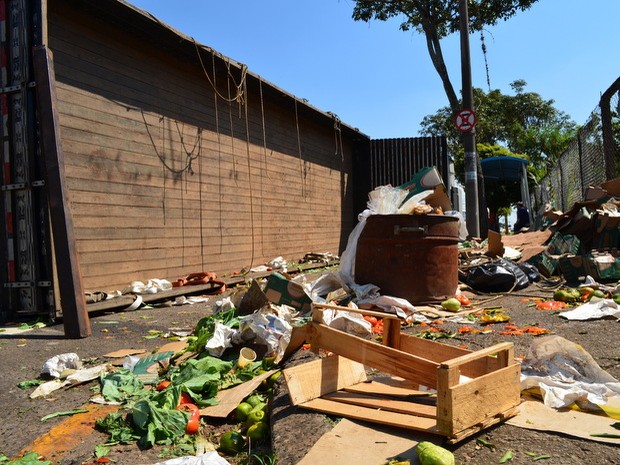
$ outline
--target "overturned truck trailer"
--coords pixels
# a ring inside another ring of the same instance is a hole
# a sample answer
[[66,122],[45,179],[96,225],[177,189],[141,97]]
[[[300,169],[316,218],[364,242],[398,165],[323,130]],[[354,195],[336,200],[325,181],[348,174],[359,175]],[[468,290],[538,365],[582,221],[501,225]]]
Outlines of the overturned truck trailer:
[[[144,11],[120,0],[1,0],[0,9],[4,23],[0,45],[4,57],[2,65],[3,164],[1,254],[2,262],[1,321],[45,315],[53,318],[71,306],[79,316],[85,290],[120,290],[135,280],[162,278],[172,280],[198,270],[222,273],[262,264],[276,256],[299,257],[310,251],[341,251],[370,186],[353,183],[354,170],[367,168],[370,140],[366,135],[261,78],[237,62],[163,24]],[[85,336],[78,327],[74,336]]]

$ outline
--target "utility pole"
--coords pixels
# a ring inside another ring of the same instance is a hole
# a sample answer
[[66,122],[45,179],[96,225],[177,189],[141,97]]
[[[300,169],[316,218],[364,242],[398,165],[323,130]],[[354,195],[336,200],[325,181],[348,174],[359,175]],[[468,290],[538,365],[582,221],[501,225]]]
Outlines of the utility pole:
[[471,70],[469,36],[469,22],[467,0],[460,0],[460,35],[461,57],[462,89],[463,110],[457,116],[456,127],[463,132],[464,150],[465,183],[466,201],[466,223],[470,237],[480,237],[479,204],[476,141],[475,143],[475,129],[476,119],[473,104],[473,96]]

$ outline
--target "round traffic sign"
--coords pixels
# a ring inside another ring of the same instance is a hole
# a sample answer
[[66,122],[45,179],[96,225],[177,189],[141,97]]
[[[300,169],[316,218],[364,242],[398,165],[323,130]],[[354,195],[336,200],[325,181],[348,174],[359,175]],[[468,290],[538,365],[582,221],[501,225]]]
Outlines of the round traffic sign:
[[455,116],[455,127],[460,131],[465,132],[469,132],[473,130],[477,122],[477,118],[473,110],[469,109],[463,109]]

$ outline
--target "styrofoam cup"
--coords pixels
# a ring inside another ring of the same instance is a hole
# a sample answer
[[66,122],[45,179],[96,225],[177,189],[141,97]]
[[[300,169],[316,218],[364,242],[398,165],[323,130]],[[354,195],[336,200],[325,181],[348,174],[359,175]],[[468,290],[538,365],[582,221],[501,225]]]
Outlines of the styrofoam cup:
[[237,363],[237,365],[241,368],[256,360],[257,355],[253,349],[247,347],[243,347],[240,351],[239,357]]

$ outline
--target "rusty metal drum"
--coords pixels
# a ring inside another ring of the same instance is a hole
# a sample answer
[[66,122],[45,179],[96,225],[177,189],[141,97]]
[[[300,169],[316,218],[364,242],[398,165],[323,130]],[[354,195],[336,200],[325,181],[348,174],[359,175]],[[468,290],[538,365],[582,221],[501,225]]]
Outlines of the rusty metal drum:
[[355,261],[355,281],[358,285],[371,283],[379,286],[381,295],[388,295],[406,299],[413,304],[437,303],[454,296],[458,285],[458,261],[459,219],[448,215],[428,215],[374,215],[367,218],[365,226],[358,240]]

